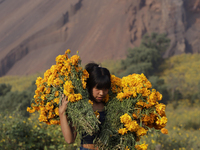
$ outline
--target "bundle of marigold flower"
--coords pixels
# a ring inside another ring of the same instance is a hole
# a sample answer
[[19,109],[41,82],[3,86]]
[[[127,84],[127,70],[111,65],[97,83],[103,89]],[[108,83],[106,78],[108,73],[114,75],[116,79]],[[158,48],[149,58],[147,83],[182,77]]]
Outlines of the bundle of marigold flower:
[[35,90],[34,101],[27,109],[30,113],[37,111],[40,113],[39,120],[40,121],[50,125],[53,124],[60,124],[58,107],[61,102],[61,96],[63,92],[67,96],[69,101],[68,106],[66,112],[70,123],[71,121],[76,128],[78,132],[85,132],[91,135],[95,132],[99,130],[99,121],[96,117],[94,113],[92,108],[92,104],[88,100],[88,92],[86,88],[86,80],[89,76],[88,72],[80,67],[81,61],[79,55],[74,55],[69,59],[67,54],[70,54],[70,50],[67,50],[64,55],[60,55],[56,57],[56,65],[54,65],[44,73],[44,78],[38,77],[36,81],[37,89]]
[[158,102],[162,99],[162,95],[157,91],[155,89],[151,89],[152,85],[143,74],[132,74],[121,79],[121,88],[120,86],[121,91],[117,93],[116,97],[108,101],[106,108],[107,113],[105,122],[103,126],[103,129],[96,143],[100,148],[107,149],[127,149],[125,150],[132,149],[143,150],[147,149],[148,144],[136,145],[140,139],[140,137],[146,135],[148,131],[150,131],[152,127],[157,130],[161,130],[162,133],[167,134],[167,129],[163,128],[166,126],[167,120],[165,113],[165,105]]

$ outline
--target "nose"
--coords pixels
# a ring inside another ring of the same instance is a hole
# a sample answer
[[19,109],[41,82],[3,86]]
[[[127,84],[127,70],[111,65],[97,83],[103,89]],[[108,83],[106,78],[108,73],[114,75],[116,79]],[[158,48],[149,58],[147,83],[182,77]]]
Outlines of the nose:
[[100,90],[99,93],[101,96],[105,93],[104,92],[103,90]]

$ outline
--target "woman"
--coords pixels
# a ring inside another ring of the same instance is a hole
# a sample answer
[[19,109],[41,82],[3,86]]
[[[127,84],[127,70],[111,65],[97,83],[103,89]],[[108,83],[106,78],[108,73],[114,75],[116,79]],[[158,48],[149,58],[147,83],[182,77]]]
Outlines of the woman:
[[[111,85],[110,73],[108,69],[101,67],[100,68],[98,64],[92,63],[88,63],[85,68],[88,72],[89,73],[89,77],[87,80],[87,87],[89,94],[89,99],[94,102],[93,103],[93,111],[98,111],[100,115],[99,119],[101,123],[105,120],[104,105],[103,98],[107,95]],[[75,128],[68,124],[67,115],[66,117],[65,111],[67,108],[67,103],[69,102],[66,96],[65,98],[63,94],[62,103],[62,104],[63,105],[59,106],[59,114],[62,132],[67,143],[72,143],[75,141],[76,135]],[[93,142],[94,139],[96,135],[91,136],[87,135],[82,135],[81,144],[80,150],[84,150],[95,149]]]

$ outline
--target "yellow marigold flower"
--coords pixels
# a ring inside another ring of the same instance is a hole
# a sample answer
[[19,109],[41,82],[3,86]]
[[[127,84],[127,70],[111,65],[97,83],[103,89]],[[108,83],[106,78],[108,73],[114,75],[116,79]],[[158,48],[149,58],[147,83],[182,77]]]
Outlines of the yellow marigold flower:
[[137,88],[137,93],[138,93],[142,94],[143,92],[143,88],[139,88],[141,87]]
[[68,49],[65,51],[65,54],[68,54],[72,52],[70,51],[72,50]]
[[126,133],[127,133],[128,130],[125,128],[121,128],[123,129],[119,129],[118,132],[119,134],[124,135]]
[[83,89],[86,89],[86,84],[85,80],[82,80],[82,83]]
[[144,103],[144,107],[147,108],[149,108],[153,106],[155,104],[149,103],[150,104]]
[[52,74],[49,68],[47,71],[46,69],[46,72],[44,74],[44,78],[47,78]]
[[83,75],[87,78],[89,78],[89,74],[85,68],[83,71]]
[[32,113],[36,112],[35,111],[35,108],[32,108],[32,109],[29,107],[27,107],[27,112]]
[[59,104],[59,98],[55,98],[54,101],[55,103]]
[[141,100],[140,100],[135,104],[138,106],[142,106],[143,107],[144,106],[144,102]]
[[82,99],[82,95],[80,94],[74,94],[75,100],[78,101]]
[[42,96],[41,94],[41,99],[44,100],[47,98],[44,96],[47,96],[43,94]]
[[142,136],[146,135],[147,131],[147,129],[146,131],[143,127],[139,127],[139,129],[137,131],[137,136]]
[[149,89],[150,87],[151,89],[152,85],[150,81],[148,81],[145,83],[145,87]]
[[124,93],[121,92],[117,94],[117,98],[121,101],[122,101],[124,97]]
[[40,100],[37,96],[37,99],[35,96],[34,98],[36,99],[34,100],[36,104],[39,104]]
[[97,119],[101,118],[100,117],[100,113],[99,115],[98,111],[96,111],[94,112]]
[[121,91],[121,78],[116,77],[115,75],[111,75],[111,89],[113,93],[120,93]]
[[160,116],[164,116],[165,114],[165,110],[166,106],[164,104],[160,103],[161,104],[157,104],[156,107],[155,105],[156,111]]
[[47,122],[48,120],[47,121],[47,116],[44,114],[40,114],[39,119],[40,122]]
[[75,102],[76,100],[73,94],[69,94],[68,99],[70,102]]
[[54,80],[53,79],[53,84],[59,86],[59,85],[64,83],[63,82],[61,79],[57,78]]
[[139,126],[135,120],[134,120],[126,124],[125,125],[125,126],[128,130],[132,132],[136,132],[138,130]]
[[93,105],[93,102],[90,100],[87,101],[92,105]]
[[67,60],[74,66],[78,65],[78,60],[79,62],[80,58],[78,55],[74,55],[69,59]]
[[49,87],[50,86],[54,83],[54,81],[55,77],[52,75],[50,75],[47,82]]
[[164,115],[161,119],[158,117],[157,118],[158,120],[156,122],[157,125],[161,125],[161,126],[166,124],[168,120]]
[[158,91],[156,92],[157,100],[162,100],[162,93],[161,95]]
[[55,114],[54,115],[53,111],[49,111],[48,118],[49,119],[54,118]]
[[131,122],[132,120],[131,116],[130,116],[126,113],[120,117],[121,124],[122,123],[127,124]]
[[51,90],[49,87],[47,88],[45,88],[45,92],[46,94],[50,94]]
[[45,105],[46,110],[52,110],[54,108],[54,104],[53,106],[51,102],[47,102],[46,107]]
[[[73,94],[74,92],[73,88],[75,87],[72,85],[72,81],[66,81],[64,85],[63,84],[64,88],[64,91],[65,89],[66,93],[70,93]],[[66,94],[66,96],[67,96],[67,95]]]
[[161,131],[163,134],[168,134],[168,130],[164,128],[162,128]]
[[41,86],[37,88],[35,92],[35,94],[39,95],[40,91],[42,93],[44,91],[45,87],[43,86]]
[[56,64],[61,64],[67,59],[67,55],[58,55],[55,60],[56,62]]
[[59,125],[60,124],[60,120],[57,120],[51,119],[50,122],[51,125]]
[[137,145],[134,147],[138,150],[147,150],[148,146],[148,144],[140,144],[142,145]]
[[56,106],[55,110],[54,110],[56,115],[59,116],[59,108],[57,107]]
[[152,106],[156,104],[157,104],[157,97],[155,92],[154,91],[155,90],[152,90],[153,92],[150,94],[148,100],[147,98],[148,104],[149,102]]
[[36,83],[34,83],[38,86],[41,85],[42,77],[38,77],[36,80]]
[[142,96],[145,97],[149,96],[151,92],[151,91],[146,88],[143,88],[143,91]]

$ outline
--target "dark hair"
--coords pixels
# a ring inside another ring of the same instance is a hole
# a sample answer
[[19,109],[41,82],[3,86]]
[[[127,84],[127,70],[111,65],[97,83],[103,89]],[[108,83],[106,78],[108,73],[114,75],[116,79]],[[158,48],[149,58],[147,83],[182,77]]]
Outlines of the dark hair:
[[85,67],[85,68],[89,74],[89,78],[87,80],[87,87],[89,91],[96,86],[97,89],[108,89],[112,86],[111,85],[110,73],[108,69],[101,67],[97,64],[95,63],[88,63]]

